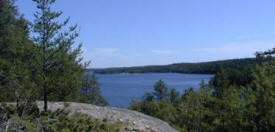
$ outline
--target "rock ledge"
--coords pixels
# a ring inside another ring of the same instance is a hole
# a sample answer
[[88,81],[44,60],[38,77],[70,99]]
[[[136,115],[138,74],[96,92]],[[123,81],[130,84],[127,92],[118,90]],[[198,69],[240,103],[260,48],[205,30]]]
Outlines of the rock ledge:
[[[59,109],[63,109],[64,108],[71,111],[72,112],[79,112],[90,115],[92,117],[100,120],[104,120],[108,122],[121,122],[126,131],[130,131],[151,132],[176,132],[178,131],[173,128],[167,123],[163,121],[156,118],[145,115],[139,112],[134,111],[126,109],[111,107],[102,107],[89,104],[80,103],[68,102],[70,104],[69,106],[65,108],[64,106],[64,102],[48,102],[48,109],[52,111]],[[37,104],[40,110],[44,109],[43,108],[43,102],[38,100]]]

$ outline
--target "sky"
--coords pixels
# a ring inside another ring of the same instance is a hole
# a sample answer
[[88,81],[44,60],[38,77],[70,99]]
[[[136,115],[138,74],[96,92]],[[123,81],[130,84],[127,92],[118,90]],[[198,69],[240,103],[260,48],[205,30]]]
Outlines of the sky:
[[[63,17],[71,17],[70,23],[79,25],[80,35],[76,42],[83,43],[83,53],[84,61],[91,61],[90,68],[122,67],[129,66],[158,65],[185,62],[202,62],[218,60],[254,57],[255,51],[263,51],[275,47],[275,0],[57,0],[53,7],[54,11],[63,11]],[[18,5],[19,11],[24,14],[27,19],[32,21],[34,19],[33,15],[36,10],[36,7],[32,0],[17,0],[16,5]]]

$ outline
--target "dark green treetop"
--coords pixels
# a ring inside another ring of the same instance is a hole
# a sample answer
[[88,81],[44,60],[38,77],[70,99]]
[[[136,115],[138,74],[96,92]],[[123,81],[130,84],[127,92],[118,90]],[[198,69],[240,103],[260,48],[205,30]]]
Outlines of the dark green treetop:
[[170,95],[169,94],[168,88],[164,82],[165,81],[160,80],[159,81],[155,83],[154,88],[154,92],[153,93],[158,100],[161,100],[166,98]]
[[0,102],[5,101],[12,101],[16,100],[18,101],[23,98],[28,100],[35,96],[35,91],[36,83],[32,81],[36,74],[32,74],[35,66],[33,62],[35,55],[35,46],[29,38],[29,21],[25,20],[23,16],[18,13],[16,6],[14,6],[14,2],[9,0],[1,0],[0,3],[0,64]]

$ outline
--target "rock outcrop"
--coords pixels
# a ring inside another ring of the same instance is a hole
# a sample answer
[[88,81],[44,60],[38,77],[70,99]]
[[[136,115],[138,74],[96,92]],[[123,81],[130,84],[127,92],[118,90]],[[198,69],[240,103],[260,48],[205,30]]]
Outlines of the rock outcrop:
[[[108,122],[121,122],[125,131],[131,131],[150,132],[178,132],[167,123],[161,120],[142,114],[142,113],[126,109],[110,107],[102,107],[89,104],[80,103],[76,103],[70,102],[68,107],[65,107],[63,102],[49,102],[48,105],[48,109],[52,111],[59,109],[64,109],[62,108],[69,110],[73,113],[75,112],[79,112],[90,115],[93,119],[94,118],[101,120],[104,120]],[[38,101],[40,102],[37,102],[39,109],[42,110],[43,108],[43,102]]]

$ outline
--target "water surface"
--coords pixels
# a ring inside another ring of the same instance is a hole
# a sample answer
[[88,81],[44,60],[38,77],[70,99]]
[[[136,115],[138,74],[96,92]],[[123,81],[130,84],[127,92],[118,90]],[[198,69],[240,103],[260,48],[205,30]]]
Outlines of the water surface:
[[109,102],[110,106],[123,107],[128,107],[128,106],[133,98],[134,99],[139,100],[145,92],[149,92],[153,91],[153,87],[156,82],[161,79],[162,80],[166,83],[169,88],[175,88],[182,93],[183,93],[185,89],[192,87],[195,89],[198,89],[202,79],[206,81],[204,82],[208,82],[213,75],[195,74],[189,74],[167,73],[143,73],[141,74],[97,74],[98,79],[99,77],[99,81],[101,84],[101,90],[102,94],[108,102]]

